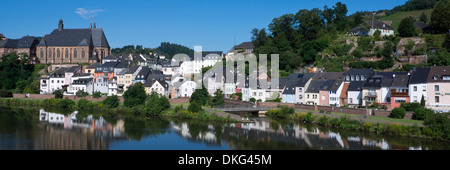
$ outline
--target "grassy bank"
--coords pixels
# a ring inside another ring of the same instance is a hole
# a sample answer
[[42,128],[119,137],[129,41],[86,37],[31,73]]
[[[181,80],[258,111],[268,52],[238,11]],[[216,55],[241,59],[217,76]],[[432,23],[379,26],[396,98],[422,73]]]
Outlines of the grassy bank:
[[[422,138],[442,140],[449,141],[448,126],[448,118],[438,115],[433,117],[439,117],[437,121],[428,126],[417,126],[424,123],[424,121],[399,119],[392,120],[392,118],[370,117],[366,119],[354,119],[359,116],[336,113],[329,115],[318,115],[311,112],[297,112],[293,108],[283,107],[270,110],[266,113],[268,117],[274,119],[286,119],[298,121],[309,124],[317,124],[322,126],[366,132],[373,133],[380,135],[387,135],[404,136]],[[371,121],[370,119],[375,120],[380,120],[390,122],[388,123]],[[412,125],[401,125],[400,122],[414,123]]]
[[188,119],[208,121],[227,122],[237,122],[237,120],[232,119],[229,117],[223,117],[204,111],[198,113],[194,113],[184,110],[176,110],[177,106],[181,108],[186,108],[190,103],[173,103],[169,109],[163,111],[158,115],[150,115],[146,114],[145,106],[125,107],[122,102],[116,107],[110,107],[106,105],[101,101],[74,100],[66,99],[39,99],[5,98],[0,98],[0,104],[3,105],[13,107],[40,107],[50,111],[65,114],[69,114],[76,110],[95,115],[102,116],[107,115],[117,116],[134,117],[148,119],[156,117],[163,117],[181,119]]

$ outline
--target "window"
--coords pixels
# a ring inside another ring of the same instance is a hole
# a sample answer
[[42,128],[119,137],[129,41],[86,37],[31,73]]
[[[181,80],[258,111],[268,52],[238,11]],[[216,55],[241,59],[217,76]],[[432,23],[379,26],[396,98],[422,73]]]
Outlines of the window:
[[417,98],[418,100],[417,96],[412,97],[414,98],[414,102],[418,102]]
[[322,95],[322,100],[325,100],[325,95]]
[[69,51],[67,47],[65,50],[65,58],[69,58]]
[[353,80],[354,82],[355,78],[352,74],[351,79],[352,82]]
[[302,88],[299,88],[299,92],[302,92]]
[[48,58],[52,58],[52,50],[50,48],[48,51]]
[[439,97],[440,96],[435,96],[435,103],[439,103],[440,102]]
[[40,58],[43,58],[44,56],[44,52],[42,48],[40,50]]
[[356,77],[356,81],[360,81],[360,76],[358,74]]
[[435,85],[434,87],[435,91],[439,91],[439,85]]
[[73,58],[77,58],[77,49],[75,47],[73,53]]
[[302,99],[302,95],[299,95],[299,99]]
[[85,49],[83,47],[81,53],[81,58],[85,58]]
[[397,103],[406,103],[406,99],[402,98],[397,98],[397,100],[396,98],[394,102]]
[[57,52],[57,58],[60,58],[60,49],[58,47]]
[[426,86],[423,86],[422,88],[425,93],[426,90]]
[[450,80],[450,76],[443,76],[442,79],[445,80]]
[[417,92],[415,91],[417,91],[417,86],[413,86],[413,91]]
[[346,81],[350,81],[350,79],[348,75],[346,77]]
[[307,99],[311,98],[310,97],[308,93],[307,95]]
[[353,98],[349,98],[349,103],[353,103]]

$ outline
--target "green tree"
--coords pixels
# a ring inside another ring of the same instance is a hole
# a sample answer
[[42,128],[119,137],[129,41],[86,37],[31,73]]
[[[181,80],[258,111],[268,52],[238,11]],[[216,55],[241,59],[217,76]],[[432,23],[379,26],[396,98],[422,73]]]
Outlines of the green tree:
[[63,93],[64,91],[60,89],[58,89],[54,91],[53,94],[55,94],[55,99],[62,99],[63,97]]
[[420,22],[427,23],[428,23],[428,17],[424,11],[420,16]]
[[[296,19],[294,15],[292,14],[286,14],[276,18],[274,18],[268,27],[269,27],[269,31],[271,31],[273,37],[275,37],[279,34],[284,33],[285,38],[291,41],[294,39],[295,31],[294,26]],[[260,40],[264,40],[264,35],[265,31],[263,32],[259,31],[258,38]],[[257,42],[257,45],[261,45],[260,42]]]
[[85,90],[79,90],[76,92],[76,96],[79,97],[85,97],[89,95],[89,93],[84,91]]
[[414,25],[414,18],[410,17],[409,17],[402,19],[402,20],[399,25],[398,30],[400,36],[403,37],[411,37],[416,35],[416,31]]
[[99,99],[102,95],[103,94],[99,91],[97,91],[93,93],[92,96],[92,97],[97,99],[98,101],[98,97]]
[[450,28],[450,2],[444,3],[444,1],[440,1],[436,3],[433,10],[431,14],[430,25],[433,28],[441,31],[442,32],[447,32]]
[[188,107],[188,111],[195,113],[198,113],[202,111],[203,109],[202,110],[202,105],[198,102],[197,101],[193,101],[192,103],[191,101]]
[[335,13],[336,20],[338,20],[338,21],[345,18],[347,14],[348,10],[346,5],[340,2],[338,2],[334,5],[336,6],[333,6]]
[[264,28],[260,30],[259,30],[256,28],[254,28],[251,33],[252,33],[252,35],[251,39],[253,43],[253,45],[257,48],[263,46],[267,44],[269,40],[269,38]]
[[18,89],[21,93],[27,85],[32,83],[32,79],[29,78],[34,70],[34,64],[28,64],[28,59],[27,55],[21,57],[15,52],[13,52],[8,54],[1,56],[0,69],[0,89],[5,89],[7,90]]
[[355,13],[354,16],[353,21],[354,19],[355,25],[359,25],[364,22],[364,13],[360,11],[359,11]]
[[195,90],[192,94],[190,98],[190,102],[196,101],[197,102],[203,106],[204,105],[206,105],[209,99],[209,94],[205,87],[203,85],[201,89],[195,89]]
[[296,13],[295,17],[297,24],[298,29],[297,31],[302,35],[305,40],[312,40],[317,38],[320,30],[322,26],[321,10],[317,9],[319,8],[313,8],[315,9],[309,10],[303,9]]
[[331,8],[329,8],[325,5],[322,13],[322,17],[325,21],[328,24],[326,25],[331,24],[335,17],[334,13],[336,12]]
[[421,98],[420,105],[423,107],[425,107],[425,102],[424,95],[423,94]]
[[146,99],[146,95],[145,88],[141,82],[137,82],[134,86],[130,87],[127,91],[126,90],[123,96],[124,100],[124,106],[127,107],[132,107],[145,104]]
[[404,115],[405,117],[406,111],[403,107],[399,107],[397,108],[392,109],[392,111],[390,115],[390,117],[398,119],[403,119]]
[[214,94],[216,96],[212,97],[211,102],[211,106],[224,106],[224,104],[225,104],[223,91],[222,91],[219,89],[218,88]]
[[160,96],[158,93],[154,92],[152,92],[149,96],[145,105],[146,115],[149,116],[157,116],[161,114],[162,112],[163,111],[168,109],[169,107],[170,109],[170,103],[168,99],[164,96]]

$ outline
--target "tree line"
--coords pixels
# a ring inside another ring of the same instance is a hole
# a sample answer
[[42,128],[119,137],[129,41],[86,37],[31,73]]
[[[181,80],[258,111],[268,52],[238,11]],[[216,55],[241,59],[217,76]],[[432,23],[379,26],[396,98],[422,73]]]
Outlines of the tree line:
[[347,16],[348,9],[346,5],[338,1],[334,6],[330,8],[326,6],[322,9],[316,8],[310,9],[312,10],[302,9],[294,14],[286,14],[273,19],[271,23],[268,26],[268,31],[264,28],[260,29],[256,28],[251,31],[252,36],[251,39],[256,48],[254,51],[255,55],[262,54],[280,54],[280,70],[284,70],[289,71],[314,62],[321,59],[317,57],[319,52],[320,52],[329,46],[331,41],[334,40],[339,32],[345,32],[349,29],[363,22],[362,17],[362,13],[351,17]]

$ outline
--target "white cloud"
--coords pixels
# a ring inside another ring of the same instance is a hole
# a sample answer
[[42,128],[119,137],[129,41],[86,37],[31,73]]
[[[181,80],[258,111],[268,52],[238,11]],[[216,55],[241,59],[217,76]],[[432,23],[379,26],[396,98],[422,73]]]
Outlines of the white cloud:
[[98,12],[102,12],[105,10],[101,9],[92,9],[80,8],[76,8],[75,14],[76,13],[82,17],[82,18],[87,19],[92,18],[96,16]]

